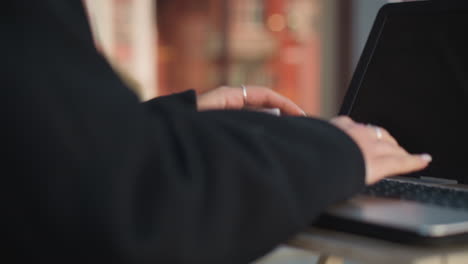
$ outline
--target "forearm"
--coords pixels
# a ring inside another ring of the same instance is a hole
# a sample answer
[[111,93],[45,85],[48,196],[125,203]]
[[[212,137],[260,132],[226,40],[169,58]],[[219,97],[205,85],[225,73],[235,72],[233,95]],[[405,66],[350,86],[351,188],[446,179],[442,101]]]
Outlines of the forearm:
[[[363,163],[359,151],[352,141],[339,130],[322,121],[294,118],[276,118],[254,113],[228,112],[210,112],[206,113],[175,113],[169,122],[157,125],[150,134],[156,137],[144,171],[138,175],[121,176],[129,182],[120,186],[132,194],[126,199],[133,200],[133,207],[119,207],[118,215],[132,215],[133,223],[112,232],[137,232],[135,237],[153,242],[152,255],[162,261],[175,257],[182,262],[217,262],[228,259],[235,263],[247,262],[263,254],[310,224],[326,207],[359,191],[364,185],[364,174]],[[129,245],[142,243],[137,239]]]

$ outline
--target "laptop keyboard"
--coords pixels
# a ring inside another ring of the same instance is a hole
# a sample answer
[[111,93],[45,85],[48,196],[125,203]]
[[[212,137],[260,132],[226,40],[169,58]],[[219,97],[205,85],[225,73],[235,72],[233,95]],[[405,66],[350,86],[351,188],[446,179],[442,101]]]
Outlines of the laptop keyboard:
[[376,184],[373,185],[366,188],[363,193],[371,196],[393,198],[404,200],[414,201],[451,208],[468,210],[468,190],[458,189],[441,186],[434,186],[403,181],[385,179]]

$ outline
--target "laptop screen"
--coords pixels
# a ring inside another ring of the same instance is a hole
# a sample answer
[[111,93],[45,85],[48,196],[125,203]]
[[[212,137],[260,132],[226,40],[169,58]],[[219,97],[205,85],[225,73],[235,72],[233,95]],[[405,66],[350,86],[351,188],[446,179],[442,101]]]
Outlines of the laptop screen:
[[433,161],[427,169],[409,176],[424,176],[457,180],[461,183],[468,183],[467,134],[466,126],[467,118],[468,62],[468,13],[460,11],[446,11],[432,14],[392,14],[386,16],[380,30],[374,30],[372,34],[378,34],[377,43],[367,43],[368,54],[365,62],[361,61],[362,66],[356,73],[352,84],[357,84],[354,103],[347,113],[356,121],[378,125],[386,128],[410,153],[430,153],[433,157]]

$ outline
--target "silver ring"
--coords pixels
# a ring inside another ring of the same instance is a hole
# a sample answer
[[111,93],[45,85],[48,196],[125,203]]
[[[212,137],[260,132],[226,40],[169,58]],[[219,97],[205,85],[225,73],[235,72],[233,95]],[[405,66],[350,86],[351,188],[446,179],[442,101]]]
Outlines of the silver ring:
[[247,89],[245,85],[241,85],[242,90],[243,94],[244,105],[248,104],[247,103]]
[[378,140],[381,140],[383,137],[382,129],[379,127],[371,124],[367,124],[367,126],[374,129],[376,136]]
[[376,132],[376,136],[378,140],[382,139],[383,136],[381,128],[377,126],[374,126],[375,132]]

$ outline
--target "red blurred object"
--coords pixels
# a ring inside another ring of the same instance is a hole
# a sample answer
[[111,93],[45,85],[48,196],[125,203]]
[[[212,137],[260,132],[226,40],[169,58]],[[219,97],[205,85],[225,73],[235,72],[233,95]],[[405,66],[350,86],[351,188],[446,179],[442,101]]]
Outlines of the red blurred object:
[[[314,23],[320,13],[319,1],[313,0],[205,0],[201,1],[179,0],[164,1],[160,0],[157,3],[157,11],[159,34],[159,71],[159,90],[162,95],[187,89],[203,91],[222,85],[237,86],[241,84],[265,85],[292,99],[311,114],[318,114],[320,106],[320,37]],[[307,20],[301,24],[291,25],[295,20]]]

